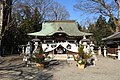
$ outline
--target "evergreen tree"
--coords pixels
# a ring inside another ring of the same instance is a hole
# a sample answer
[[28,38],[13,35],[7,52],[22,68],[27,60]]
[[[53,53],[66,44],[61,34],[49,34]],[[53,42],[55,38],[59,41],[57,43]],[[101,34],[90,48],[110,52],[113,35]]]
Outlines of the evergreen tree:
[[32,16],[31,23],[32,21],[32,26],[34,30],[34,32],[40,31],[42,27],[42,17],[38,10],[37,6],[34,10],[34,12]]
[[106,21],[106,19],[101,15],[100,15],[96,23],[92,25],[90,25],[89,29],[91,33],[92,31],[94,39],[95,40],[95,44],[99,46],[103,46],[104,42],[103,43],[102,38],[106,37],[112,34],[111,29],[110,31],[110,27]]

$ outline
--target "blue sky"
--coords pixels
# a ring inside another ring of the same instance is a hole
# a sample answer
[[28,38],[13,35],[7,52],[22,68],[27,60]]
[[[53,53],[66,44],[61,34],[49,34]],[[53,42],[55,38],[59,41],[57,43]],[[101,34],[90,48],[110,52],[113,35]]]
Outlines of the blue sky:
[[77,0],[55,0],[57,1],[62,5],[66,7],[67,11],[69,11],[70,15],[70,20],[75,20],[81,24],[82,26],[87,25],[87,21],[85,20],[88,20],[92,22],[93,21],[94,23],[94,20],[89,20],[95,17],[92,16],[94,15],[86,14],[82,13],[74,10],[73,7],[74,4],[76,4]]
[[70,19],[76,20],[80,20],[79,19],[80,14],[77,12],[73,10],[73,6],[76,2],[76,0],[57,0],[61,5],[65,6],[68,11],[69,11],[70,15]]
[[[77,2],[77,0],[56,0],[54,0],[59,2],[57,3],[59,3],[64,6],[65,6],[67,10],[70,14],[70,20],[75,20],[80,23],[81,26],[86,26],[86,27],[90,24],[88,23],[92,23],[96,22],[96,21],[98,18],[100,14],[94,14],[84,13],[79,11],[79,12],[74,10],[73,8],[73,4],[74,6]],[[105,20],[108,21],[109,17],[103,16],[107,19]],[[114,1],[112,0],[108,0],[108,2]],[[116,14],[114,15],[118,16],[117,13],[117,12],[115,12]],[[114,4],[114,3],[113,2],[113,4]]]

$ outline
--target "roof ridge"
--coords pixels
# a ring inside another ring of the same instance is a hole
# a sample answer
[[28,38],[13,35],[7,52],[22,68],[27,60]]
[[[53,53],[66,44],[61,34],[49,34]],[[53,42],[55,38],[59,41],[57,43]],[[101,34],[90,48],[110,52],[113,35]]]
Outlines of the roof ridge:
[[48,21],[44,21],[47,22],[75,22],[75,20],[46,20]]
[[57,28],[57,31],[63,31],[62,27],[61,26]]
[[102,39],[103,40],[108,40],[108,39],[117,35],[120,34],[120,32],[115,32],[115,33],[109,36]]

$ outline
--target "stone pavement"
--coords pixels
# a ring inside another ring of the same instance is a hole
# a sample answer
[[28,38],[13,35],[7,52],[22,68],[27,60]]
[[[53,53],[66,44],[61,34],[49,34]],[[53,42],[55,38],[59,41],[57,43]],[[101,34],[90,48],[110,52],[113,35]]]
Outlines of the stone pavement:
[[[25,67],[24,63],[20,60],[19,62],[19,60],[7,62],[8,61],[1,63],[0,64],[0,80],[120,80],[120,61],[116,59],[106,58],[102,56],[96,56],[98,57],[98,61],[96,61],[96,66],[92,67],[94,66],[87,66],[85,69],[81,70],[80,69],[76,67],[76,65],[74,61],[59,61],[56,63],[53,62],[49,67],[42,69],[38,69],[34,67]],[[9,67],[6,67],[7,66]]]

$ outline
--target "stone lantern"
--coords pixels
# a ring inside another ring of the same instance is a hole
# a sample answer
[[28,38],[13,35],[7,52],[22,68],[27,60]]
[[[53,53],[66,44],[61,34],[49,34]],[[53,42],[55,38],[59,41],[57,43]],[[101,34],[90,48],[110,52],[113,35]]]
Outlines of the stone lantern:
[[107,57],[107,49],[104,45],[104,49],[103,47],[104,51],[104,57]]
[[98,55],[101,55],[101,47],[98,47]]
[[80,39],[79,44],[80,46],[82,43]]
[[118,56],[118,60],[120,60],[120,46],[118,44],[118,51],[117,49]]
[[83,39],[81,41],[83,46],[84,46],[83,50],[86,54],[88,52],[87,47],[88,44],[87,44],[89,41],[90,40],[85,38],[87,37],[83,36]]
[[33,54],[35,52],[39,44],[38,42],[40,42],[40,38],[39,40],[37,37],[34,39],[31,40],[34,42],[35,49],[34,47]]
[[95,50],[94,49],[94,45],[95,46],[91,40],[90,47],[91,51]]
[[36,51],[39,44],[37,43],[39,42],[35,42],[34,46],[35,46],[33,53],[35,53],[35,51]]
[[119,40],[117,41],[113,41],[116,42],[118,46],[117,51],[118,60],[120,60],[120,41]]
[[118,40],[117,40],[113,42],[117,43],[118,48],[117,46],[117,52],[118,60],[120,60],[120,41]]
[[91,40],[90,47],[91,53],[93,57],[95,60],[96,62],[97,60],[97,58],[94,52],[94,46],[95,46]]

